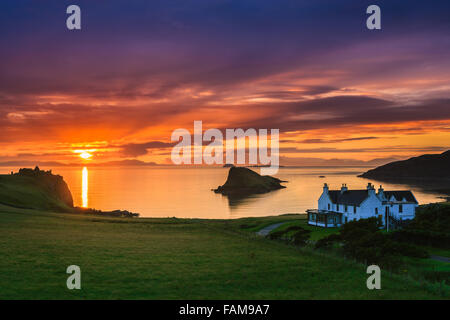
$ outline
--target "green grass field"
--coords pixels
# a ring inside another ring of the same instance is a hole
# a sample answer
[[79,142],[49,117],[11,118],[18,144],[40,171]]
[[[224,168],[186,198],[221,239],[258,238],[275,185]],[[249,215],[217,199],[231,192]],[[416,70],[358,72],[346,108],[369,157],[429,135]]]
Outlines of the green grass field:
[[[229,220],[149,219],[107,218],[84,215],[51,213],[0,206],[0,299],[340,299],[441,299],[445,297],[436,285],[413,280],[407,275],[393,275],[382,271],[382,290],[367,290],[366,285],[367,274],[364,266],[338,257],[306,249],[300,249],[278,242],[256,237],[249,229],[255,230],[272,223],[300,219],[298,215],[288,215],[276,217]],[[66,267],[73,264],[81,267],[81,290],[67,290],[66,285]]]
[[[294,221],[288,222],[280,226],[271,232],[275,232],[287,229],[288,227],[295,226],[299,226],[307,230],[311,230],[310,236],[310,240],[315,241],[316,241],[331,234],[336,233],[338,232],[339,228],[324,228],[308,225],[307,221],[307,217],[306,215],[302,215],[301,219],[295,219]],[[289,233],[286,234],[289,235]]]

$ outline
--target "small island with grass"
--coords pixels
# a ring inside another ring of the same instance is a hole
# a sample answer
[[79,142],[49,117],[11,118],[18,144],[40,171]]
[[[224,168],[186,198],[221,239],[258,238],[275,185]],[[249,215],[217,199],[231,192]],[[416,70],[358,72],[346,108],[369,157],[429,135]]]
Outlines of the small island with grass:
[[216,189],[213,190],[214,192],[232,196],[241,196],[266,193],[275,190],[286,188],[286,187],[280,184],[285,181],[269,176],[262,176],[255,172],[245,167],[231,167],[228,174],[228,177],[224,185],[220,186]]

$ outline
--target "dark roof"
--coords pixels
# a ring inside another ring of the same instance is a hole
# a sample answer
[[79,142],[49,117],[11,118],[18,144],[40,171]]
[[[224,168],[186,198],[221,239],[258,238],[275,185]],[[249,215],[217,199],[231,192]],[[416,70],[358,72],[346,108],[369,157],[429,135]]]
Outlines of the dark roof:
[[[363,190],[349,190],[342,192],[339,190],[329,190],[329,196],[331,200],[334,204],[341,204],[346,205],[359,206],[368,196],[368,190],[367,189]],[[383,191],[388,201],[393,194],[397,201],[402,201],[404,198],[408,202],[418,203],[417,202],[413,195],[411,191]]]
[[359,206],[368,196],[368,191],[366,190],[350,190],[342,192],[342,194],[340,190],[330,190],[329,193],[332,202],[335,203],[347,205]]
[[403,198],[407,200],[405,201],[417,203],[417,201],[413,195],[411,191],[384,191],[384,193],[385,195],[388,200],[393,196],[395,197],[397,201],[402,201],[403,199]]

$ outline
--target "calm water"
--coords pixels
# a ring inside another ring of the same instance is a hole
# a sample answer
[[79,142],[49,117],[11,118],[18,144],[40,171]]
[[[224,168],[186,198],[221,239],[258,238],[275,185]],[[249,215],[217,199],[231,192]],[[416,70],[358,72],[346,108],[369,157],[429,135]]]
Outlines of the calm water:
[[[261,195],[257,195],[237,201],[229,201],[228,197],[210,191],[226,181],[228,169],[222,168],[146,168],[140,167],[100,168],[61,168],[53,168],[53,173],[62,175],[68,184],[73,196],[75,205],[105,210],[124,209],[134,212],[140,213],[141,217],[236,218],[242,217],[275,215],[287,213],[304,213],[306,209],[317,207],[317,200],[322,191],[323,182],[327,182],[331,189],[339,189],[342,183],[346,183],[350,189],[364,189],[369,181],[379,186],[378,181],[355,177],[368,169],[364,168],[281,168],[276,177],[288,181],[287,188]],[[383,183],[385,190],[412,189],[419,203],[440,202],[442,194],[425,191],[418,187]],[[0,168],[3,173],[10,172],[5,168]],[[320,174],[327,178],[319,178]]]

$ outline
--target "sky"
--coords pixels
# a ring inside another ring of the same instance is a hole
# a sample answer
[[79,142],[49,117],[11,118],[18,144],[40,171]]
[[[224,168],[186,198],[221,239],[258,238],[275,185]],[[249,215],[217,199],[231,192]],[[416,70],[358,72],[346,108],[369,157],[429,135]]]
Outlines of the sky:
[[[69,164],[102,163],[111,161],[134,160],[160,164],[170,164],[171,134],[177,127],[193,131],[193,120],[203,120],[203,128],[263,128],[280,130],[280,164],[288,165],[375,165],[426,153],[440,153],[450,148],[450,1],[390,1],[214,0],[169,0],[157,1],[135,0],[70,0],[6,0],[0,6],[0,164],[49,161]],[[80,5],[82,30],[66,29],[66,7],[72,4]],[[366,8],[375,3],[381,8],[381,30],[368,30]],[[92,156],[87,160],[80,158],[86,152]]]

